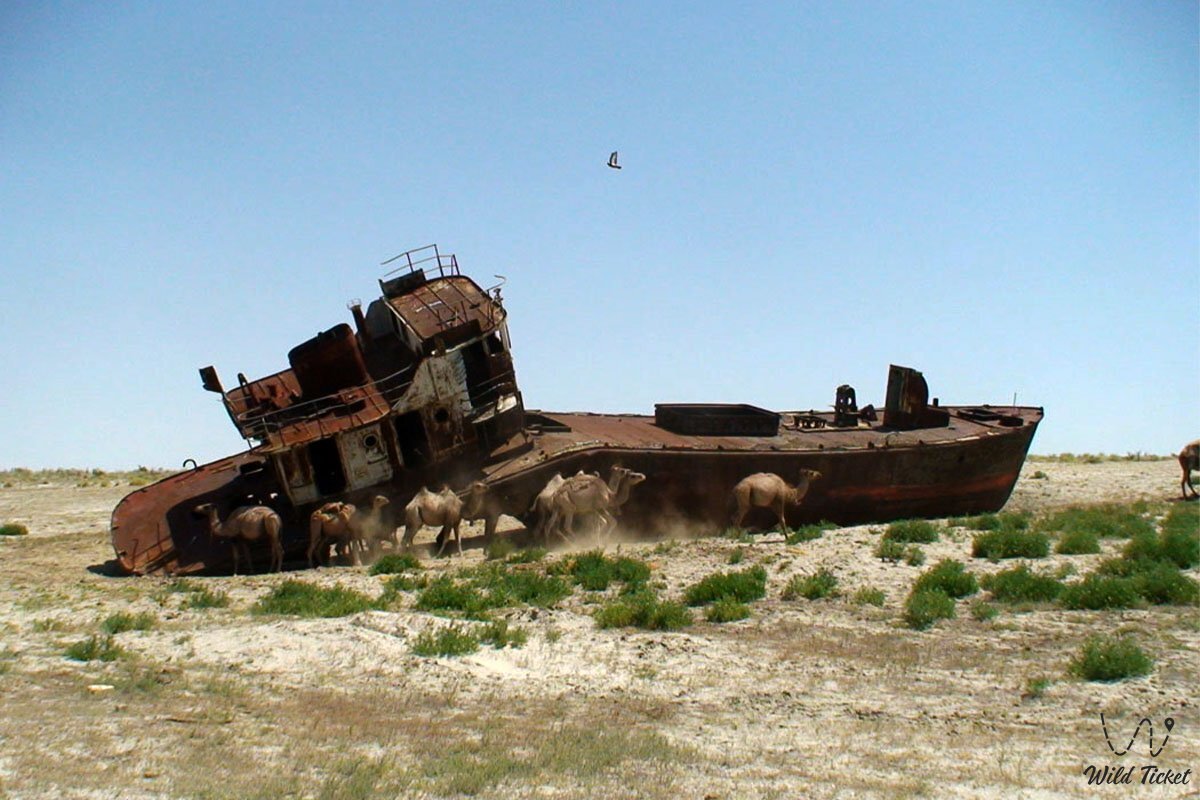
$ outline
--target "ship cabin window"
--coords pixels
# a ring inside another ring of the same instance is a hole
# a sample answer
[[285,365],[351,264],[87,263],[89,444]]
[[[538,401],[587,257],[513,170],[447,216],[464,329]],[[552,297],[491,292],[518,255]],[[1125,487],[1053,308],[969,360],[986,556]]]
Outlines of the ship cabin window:
[[322,495],[336,494],[345,490],[347,484],[340,454],[335,440],[331,438],[315,441],[308,445],[308,454],[318,492]]

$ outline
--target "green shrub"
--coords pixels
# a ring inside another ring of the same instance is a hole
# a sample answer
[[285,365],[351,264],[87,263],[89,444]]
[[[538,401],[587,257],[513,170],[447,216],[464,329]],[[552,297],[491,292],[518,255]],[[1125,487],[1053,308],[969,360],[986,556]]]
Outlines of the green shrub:
[[73,660],[86,662],[96,660],[110,662],[125,654],[123,650],[113,642],[113,638],[110,634],[103,637],[92,636],[87,639],[75,643],[69,646],[65,652],[66,657]]
[[676,602],[660,600],[651,590],[643,590],[623,597],[599,609],[594,616],[600,628],[625,627],[637,627],[650,630],[672,630],[688,626],[693,622],[690,610]]
[[111,615],[102,622],[101,629],[104,633],[111,635],[133,630],[150,630],[158,620],[153,613],[143,612],[135,615],[127,612],[120,612]]
[[1161,524],[1161,538],[1163,555],[1181,568],[1187,569],[1200,565],[1200,504],[1192,503],[1176,503],[1169,511]]
[[23,536],[28,535],[28,529],[25,525],[17,523],[7,523],[0,526],[0,536]]
[[389,576],[384,582],[384,591],[393,599],[400,592],[424,589],[430,584],[430,577],[426,574],[413,575],[401,574]]
[[801,597],[812,600],[828,597],[836,596],[838,581],[835,574],[823,568],[813,575],[796,575],[791,578],[783,591],[782,596],[783,600],[791,600]]
[[1132,578],[1111,577],[1092,572],[1081,581],[1066,585],[1059,595],[1059,602],[1065,608],[1075,610],[1096,610],[1130,608],[1139,604],[1141,598]]
[[743,548],[739,546],[733,550],[728,558],[727,563],[731,565],[735,565],[740,563],[743,561],[745,553]]
[[446,574],[430,581],[419,593],[415,606],[418,610],[433,611],[458,611],[469,617],[480,618],[490,609],[525,604],[541,607],[552,607],[571,593],[570,587],[560,578],[529,570],[509,570],[503,563],[489,562],[467,573],[461,582]]
[[971,614],[974,619],[981,622],[989,621],[994,618],[999,614],[999,610],[991,604],[982,600],[978,600],[973,602],[970,608]]
[[1053,681],[1049,677],[1043,676],[1027,678],[1025,691],[1023,694],[1023,699],[1038,699],[1042,697],[1047,689],[1052,685]]
[[204,586],[196,586],[190,592],[185,604],[186,608],[199,610],[213,608],[223,608],[229,605],[230,599],[227,593],[219,590],[214,591]]
[[419,559],[410,553],[390,553],[379,558],[371,567],[369,571],[370,575],[399,574],[407,571],[423,569]]
[[479,640],[474,634],[457,626],[441,627],[436,633],[427,631],[415,637],[411,650],[416,655],[430,657],[451,657],[469,654],[478,650]]
[[756,566],[739,572],[716,573],[706,577],[686,590],[684,596],[685,604],[692,606],[705,604],[724,598],[731,598],[744,603],[764,598],[766,590],[766,571],[760,566]]
[[457,582],[450,575],[442,575],[430,581],[418,595],[415,605],[416,609],[424,611],[458,611],[469,617],[479,617],[488,610],[495,607],[475,586]]
[[960,598],[975,594],[980,589],[974,574],[964,571],[964,565],[959,561],[946,559],[940,562],[931,569],[922,574],[915,582],[912,591],[916,593],[931,591],[940,591],[950,598]]
[[524,629],[509,626],[508,620],[495,620],[486,626],[479,638],[482,642],[488,643],[497,649],[502,649],[506,647],[521,647],[527,642],[528,634]]
[[510,556],[506,559],[508,564],[520,564],[535,563],[544,559],[549,552],[544,547],[533,547],[520,550]]
[[370,598],[356,591],[337,586],[327,588],[296,580],[287,580],[258,601],[251,610],[256,614],[275,614],[306,617],[334,617],[350,615],[375,607],[375,602]]
[[1141,532],[1153,532],[1153,526],[1140,510],[1141,506],[1133,505],[1101,504],[1088,506],[1075,506],[1052,513],[1039,520],[1036,528],[1041,531],[1066,533],[1077,530],[1088,531],[1101,538],[1128,538]]
[[835,529],[839,527],[835,524],[827,521],[822,521],[818,523],[802,526],[791,531],[784,537],[787,544],[791,545],[814,540],[822,537],[825,531]]
[[1127,561],[1134,562],[1144,561],[1153,562],[1162,560],[1163,556],[1160,540],[1151,532],[1140,532],[1129,539],[1122,551],[1122,558]]
[[930,591],[915,591],[906,600],[903,618],[906,624],[911,628],[918,630],[925,630],[932,626],[937,620],[955,617],[955,601],[939,589]]
[[990,591],[996,601],[1007,603],[1048,602],[1057,598],[1064,589],[1062,582],[1052,576],[1034,573],[1024,563],[986,577],[983,582],[984,588]]
[[1073,529],[1063,532],[1059,538],[1054,551],[1060,554],[1074,555],[1083,554],[1095,554],[1101,552],[1098,536],[1094,531],[1079,529]]
[[1024,530],[1029,527],[1029,518],[1027,514],[1012,512],[1000,514],[985,514],[972,517],[960,518],[950,521],[953,525],[979,531]]
[[905,551],[904,561],[907,565],[915,567],[925,564],[925,555],[923,550],[917,545],[910,545]]
[[1019,557],[1030,558],[1039,558],[1047,556],[1050,550],[1048,537],[1041,532],[1012,529],[1001,529],[980,534],[974,538],[972,546],[972,555],[993,560]]
[[717,623],[724,623],[748,618],[751,613],[750,607],[746,604],[730,598],[722,598],[709,605],[705,612],[705,619],[710,622]]
[[1196,605],[1200,600],[1200,585],[1193,579],[1183,574],[1172,562],[1158,562],[1132,575],[1134,587],[1138,594],[1149,603],[1156,605]]
[[879,607],[883,606],[885,602],[885,595],[883,591],[873,587],[862,587],[855,592],[851,599],[853,603],[860,605],[871,605]]
[[1131,639],[1106,636],[1093,636],[1087,640],[1078,654],[1070,663],[1069,673],[1089,681],[1110,682],[1149,674],[1153,666],[1153,660]]
[[901,520],[890,524],[884,534],[884,539],[897,542],[925,544],[937,541],[939,537],[937,528],[930,522],[926,520]]
[[590,591],[604,591],[614,581],[620,581],[629,586],[639,586],[648,581],[650,574],[649,566],[645,562],[627,557],[608,558],[602,551],[597,550],[583,553],[572,559],[569,568],[569,574],[584,589]]
[[1162,558],[1171,562],[1181,569],[1189,569],[1200,565],[1200,536],[1195,531],[1189,532],[1180,528],[1169,528],[1165,526],[1160,536],[1160,550]]
[[891,562],[897,562],[904,558],[906,550],[904,543],[885,538],[881,538],[875,548],[874,555],[881,560]]

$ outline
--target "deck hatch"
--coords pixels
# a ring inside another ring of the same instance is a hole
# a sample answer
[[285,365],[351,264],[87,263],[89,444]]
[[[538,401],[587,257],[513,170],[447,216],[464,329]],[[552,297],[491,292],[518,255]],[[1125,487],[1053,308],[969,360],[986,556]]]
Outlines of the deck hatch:
[[703,435],[774,436],[778,434],[781,415],[755,406],[744,404],[655,404],[655,424],[666,430],[683,435]]

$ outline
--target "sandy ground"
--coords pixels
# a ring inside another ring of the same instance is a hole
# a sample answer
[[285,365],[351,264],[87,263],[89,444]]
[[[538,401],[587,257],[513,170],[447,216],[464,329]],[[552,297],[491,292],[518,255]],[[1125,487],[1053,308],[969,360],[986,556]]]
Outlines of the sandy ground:
[[[769,591],[747,620],[719,625],[699,621],[680,633],[598,628],[591,615],[609,595],[579,591],[553,609],[515,608],[500,615],[529,632],[526,645],[454,658],[424,658],[410,652],[415,635],[448,625],[446,619],[414,610],[412,592],[392,609],[324,620],[258,616],[249,611],[254,602],[288,577],[379,594],[383,579],[356,567],[192,580],[232,598],[227,608],[191,609],[166,579],[109,576],[108,516],[127,488],[19,485],[0,489],[0,522],[23,522],[31,535],[0,538],[0,797],[158,798],[329,797],[747,798],[836,797],[1178,797],[1196,794],[1200,781],[1193,773],[1186,785],[1141,785],[1142,767],[1200,770],[1199,615],[1196,608],[1159,607],[1113,612],[1069,612],[1050,607],[1003,611],[991,621],[977,622],[961,600],[956,618],[919,633],[900,622],[903,601],[917,575],[942,558],[957,558],[979,576],[1013,565],[970,558],[971,532],[944,525],[940,542],[924,546],[926,566],[885,563],[871,556],[880,530],[867,526],[840,529],[793,546],[774,533],[744,543],[725,538],[624,543],[619,551],[646,559],[668,598],[711,572],[764,565]],[[1029,462],[1007,509],[1037,512],[1074,503],[1172,499],[1178,492],[1178,466],[1172,461],[1111,461],[1095,464]],[[1066,665],[1089,634],[1130,632],[1157,661],[1149,677],[1112,684],[1086,683],[1066,676]],[[153,615],[153,627],[114,636],[125,654],[111,662],[68,660],[65,648],[96,633],[105,617],[120,611]],[[842,597],[817,601],[780,599],[788,579],[823,567],[838,575]],[[1112,753],[1101,729],[1100,712],[1121,746],[1144,715],[1154,721],[1157,748],[1168,716],[1175,723],[1158,758],[1148,756],[1144,735],[1123,758]],[[1135,767],[1132,785],[1088,786],[1086,766]],[[1051,556],[1036,567],[1085,573],[1104,556]],[[434,574],[480,563],[482,550],[470,547],[464,558],[423,560]],[[884,607],[853,604],[848,597],[861,586],[883,590]],[[1029,696],[1030,680],[1047,679],[1044,694]],[[1105,556],[1123,544],[1108,541]],[[738,547],[743,561],[728,565]]]

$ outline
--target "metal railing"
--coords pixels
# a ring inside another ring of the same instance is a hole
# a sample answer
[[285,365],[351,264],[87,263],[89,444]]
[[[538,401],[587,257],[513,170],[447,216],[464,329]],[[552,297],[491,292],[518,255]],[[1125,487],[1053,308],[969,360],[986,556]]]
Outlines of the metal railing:
[[439,277],[456,276],[460,274],[455,255],[451,254],[444,255],[440,254],[437,243],[403,252],[381,263],[382,267],[403,259],[399,266],[386,273],[384,277],[390,277],[402,271],[406,270],[411,273],[418,269],[424,269],[428,274],[435,268]]
[[[274,434],[280,436],[280,444],[286,444],[283,438],[283,431],[289,427],[316,422],[320,431],[321,420],[331,415],[350,414],[354,401],[344,401],[340,395],[348,389],[365,388],[372,385],[368,383],[345,388],[336,393],[282,408],[263,412],[247,411],[235,417],[245,439],[255,439],[265,442]],[[412,365],[373,382],[375,393],[380,396],[389,408],[397,402],[411,384],[417,365]]]

